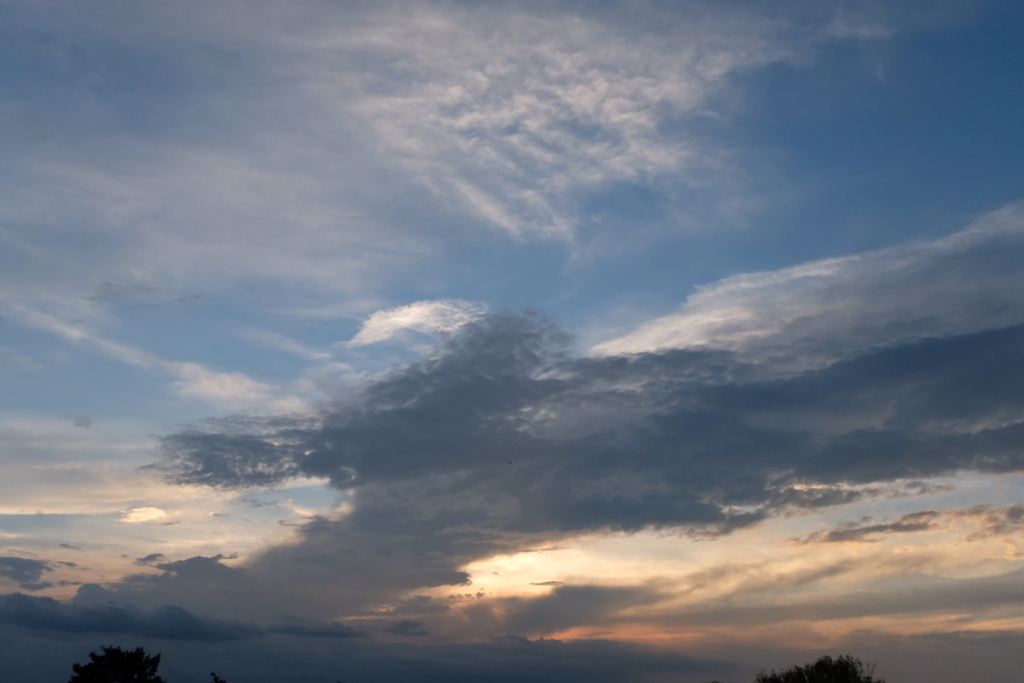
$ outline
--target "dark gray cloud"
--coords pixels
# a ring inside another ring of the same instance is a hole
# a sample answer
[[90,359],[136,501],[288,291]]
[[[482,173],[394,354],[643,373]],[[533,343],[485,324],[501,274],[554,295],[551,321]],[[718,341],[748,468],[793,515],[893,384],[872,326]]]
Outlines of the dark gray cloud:
[[850,522],[841,524],[837,527],[826,531],[815,532],[798,541],[804,543],[864,542],[878,540],[869,537],[880,534],[891,533],[905,533],[929,530],[935,527],[934,520],[941,514],[935,511],[922,511],[903,515],[897,520],[893,522],[874,522],[869,518],[865,518],[858,522]]
[[299,622],[280,623],[261,626],[251,623],[204,618],[177,606],[165,605],[150,609],[141,609],[129,604],[120,604],[108,599],[117,597],[116,593],[106,590],[95,584],[87,584],[81,587],[76,598],[68,602],[16,593],[0,596],[0,623],[38,631],[70,633],[121,635],[166,640],[217,642],[278,635],[325,639],[364,638],[369,634],[339,623]]
[[337,623],[326,624],[312,623],[289,623],[287,624],[278,624],[266,628],[267,633],[313,638],[356,638],[367,637],[368,633]]
[[[563,334],[535,315],[498,314],[466,330],[435,357],[399,370],[366,388],[356,401],[324,411],[318,420],[216,420],[164,438],[165,464],[173,481],[229,487],[271,484],[297,474],[330,477],[334,485],[380,495],[383,489],[414,481],[428,485],[422,497],[460,506],[446,526],[486,522],[504,530],[530,533],[605,528],[633,530],[649,526],[690,526],[714,533],[754,523],[778,506],[822,506],[848,502],[863,494],[849,486],[952,473],[960,469],[1000,472],[1020,470],[1024,457],[1015,445],[1024,428],[1019,424],[973,429],[996,412],[1024,408],[1020,387],[1023,327],[900,346],[782,379],[761,379],[757,368],[723,352],[676,351],[607,358],[570,357]],[[476,491],[505,506],[465,505],[463,499]]]
[[200,618],[179,607],[166,605],[151,611],[143,611],[130,606],[69,604],[49,598],[28,596],[21,594],[0,595],[0,623],[31,629],[70,633],[122,634],[174,640],[227,641],[259,635],[260,631],[252,626]]
[[[278,605],[300,605],[325,619],[365,611],[423,587],[459,586],[470,580],[462,567],[479,558],[531,548],[582,532],[670,527],[701,536],[720,536],[784,511],[819,508],[876,496],[906,495],[929,489],[928,478],[960,471],[1007,472],[1024,469],[1024,424],[992,418],[1024,411],[1024,326],[874,350],[859,357],[781,377],[723,351],[675,351],[600,358],[575,356],[564,332],[536,314],[497,313],[467,327],[434,356],[394,371],[345,403],[326,407],[316,417],[234,418],[208,421],[164,438],[162,467],[173,482],[241,488],[278,483],[294,475],[319,476],[352,493],[353,512],[339,519],[315,518],[299,528],[299,543],[275,548],[236,570],[200,558],[159,566],[168,573],[126,581],[119,590],[198,596],[197,586],[225,583],[225,589],[195,602],[197,610],[260,586]],[[925,529],[929,519],[911,518],[854,525],[846,536]],[[324,594],[313,589],[340,581],[353,588]],[[517,627],[537,627],[553,614],[523,620]],[[184,570],[204,566],[202,578]]]
[[[268,610],[265,605],[271,596],[277,596],[270,583],[258,579],[245,569],[230,567],[221,563],[223,556],[195,557],[182,560],[148,565],[160,570],[160,574],[145,573],[127,576],[110,585],[86,584],[78,590],[70,604],[81,607],[101,607],[112,604],[131,605],[144,610],[155,610],[167,604],[178,605],[204,618],[226,617],[251,622],[267,623],[286,610]],[[285,602],[289,599],[286,593],[278,598]]]
[[402,620],[392,623],[380,629],[386,633],[407,637],[429,636],[429,632],[425,627],[423,623],[415,620]]
[[52,583],[41,580],[43,574],[53,570],[52,563],[41,560],[7,556],[0,558],[0,577],[9,579],[17,583],[23,589],[35,591],[51,587]]

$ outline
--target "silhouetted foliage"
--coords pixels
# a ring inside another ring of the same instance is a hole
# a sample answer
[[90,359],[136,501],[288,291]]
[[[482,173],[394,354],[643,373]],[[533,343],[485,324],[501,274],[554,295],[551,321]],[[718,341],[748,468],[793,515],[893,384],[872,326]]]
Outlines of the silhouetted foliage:
[[89,653],[90,662],[84,665],[73,664],[74,674],[68,683],[166,683],[156,673],[160,660],[160,654],[150,656],[140,647],[130,651],[112,647],[102,647],[102,654]]
[[871,669],[866,670],[861,661],[850,656],[840,656],[835,659],[829,656],[825,656],[811,664],[793,667],[784,671],[758,674],[754,683],[886,683],[881,680],[873,678]]
[[218,676],[215,672],[211,672],[211,683],[226,683],[226,681]]

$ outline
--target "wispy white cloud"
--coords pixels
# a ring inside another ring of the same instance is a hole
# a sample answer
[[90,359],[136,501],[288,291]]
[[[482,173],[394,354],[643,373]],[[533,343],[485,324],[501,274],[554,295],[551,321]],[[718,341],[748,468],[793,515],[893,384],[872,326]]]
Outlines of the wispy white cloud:
[[[114,283],[145,282],[150,299],[173,299],[183,294],[232,291],[241,280],[273,280],[283,288],[312,284],[336,295],[371,290],[395,271],[394,266],[426,253],[420,239],[410,232],[398,233],[383,220],[371,222],[357,201],[348,202],[331,179],[356,174],[344,161],[332,161],[325,152],[312,158],[302,153],[298,141],[270,141],[254,143],[257,149],[235,149],[225,144],[211,148],[125,141],[123,157],[41,163],[28,161],[19,169],[21,180],[0,214],[5,229],[0,236],[21,254],[22,267],[9,267],[0,278],[0,294],[5,300],[27,302],[60,298],[102,298]],[[85,223],[91,239],[81,246],[68,235],[66,225]]]
[[639,32],[621,23],[555,11],[542,16],[495,9],[457,12],[435,8],[401,16],[386,14],[356,32],[334,31],[323,43],[337,61],[348,52],[372,53],[379,67],[361,71],[356,81],[362,94],[353,107],[375,128],[384,144],[418,183],[512,234],[574,239],[581,196],[615,183],[674,184],[692,189],[708,187],[709,176],[724,164],[725,151],[708,147],[689,134],[685,123],[733,73],[793,57],[802,49],[778,36],[779,24],[756,16],[716,16],[717,25],[697,11],[661,31]]
[[196,363],[186,362],[165,362],[161,365],[179,377],[175,384],[182,396],[197,397],[218,406],[231,408],[248,407],[257,407],[288,411],[301,410],[307,406],[304,401],[296,397],[275,398],[277,391],[275,387],[255,380],[242,373],[236,372],[225,373],[212,370]]
[[[380,2],[371,9],[296,2],[286,13],[272,3],[255,3],[245,17],[229,17],[220,9],[193,3],[170,8],[138,7],[127,13],[106,4],[85,16],[74,8],[52,6],[45,20],[34,11],[17,15],[36,30],[40,21],[69,45],[88,39],[97,51],[132,51],[173,68],[188,85],[178,99],[164,102],[176,120],[202,121],[187,128],[159,126],[143,137],[107,123],[118,116],[147,118],[149,109],[124,112],[91,93],[68,93],[67,111],[90,111],[91,116],[73,123],[90,145],[87,153],[44,154],[29,146],[5,161],[10,180],[0,192],[0,240],[18,257],[0,261],[0,297],[25,303],[109,294],[127,283],[144,284],[152,298],[230,291],[251,280],[273,281],[279,299],[267,305],[317,311],[333,305],[362,315],[387,284],[427,269],[438,248],[434,239],[453,219],[497,224],[511,235],[578,240],[582,206],[616,183],[636,183],[670,196],[683,190],[721,195],[722,204],[739,205],[733,181],[741,174],[726,148],[692,132],[692,118],[709,115],[709,97],[742,71],[805,56],[815,48],[809,30],[754,10],[688,2],[659,25],[658,11],[585,15],[563,7],[532,14],[519,7],[465,7],[429,2],[416,8]],[[237,58],[229,85],[216,65],[196,57],[195,44]],[[29,119],[47,114],[58,128],[72,125],[27,94],[17,105]],[[396,202],[395,187],[418,187],[418,195]],[[825,37],[828,10],[811,23]]]
[[1024,204],[1013,204],[982,218],[967,229],[942,239],[807,263],[776,271],[737,275],[705,287],[690,296],[677,313],[652,320],[626,335],[595,345],[597,354],[624,354],[671,348],[712,348],[733,350],[759,360],[775,359],[791,366],[816,366],[873,347],[902,343],[917,339],[970,333],[1024,322],[1024,290],[1019,285],[1021,260],[1024,256]]
[[332,353],[312,347],[283,334],[267,330],[249,329],[238,330],[238,335],[247,340],[260,344],[264,346],[293,354],[310,361],[322,361],[332,359]]
[[240,372],[219,372],[194,362],[171,361],[134,346],[114,341],[81,325],[68,322],[57,317],[22,306],[12,308],[26,325],[51,332],[77,344],[86,344],[97,350],[125,363],[168,373],[175,377],[174,386],[182,396],[199,398],[217,407],[232,409],[252,408],[284,412],[304,410],[308,405],[300,398],[283,394],[279,388],[253,379]]
[[486,313],[487,308],[482,304],[459,300],[439,300],[437,301],[422,301],[396,308],[378,311],[371,315],[363,324],[359,332],[347,344],[354,347],[371,344],[391,339],[403,331],[408,330],[429,334],[452,332]]

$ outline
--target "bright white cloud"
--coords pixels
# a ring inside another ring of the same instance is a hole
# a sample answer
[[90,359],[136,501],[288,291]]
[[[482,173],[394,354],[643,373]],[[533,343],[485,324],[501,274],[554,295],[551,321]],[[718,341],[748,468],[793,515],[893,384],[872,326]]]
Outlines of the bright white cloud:
[[736,351],[759,360],[775,359],[791,366],[816,366],[869,348],[926,338],[975,332],[1024,322],[1024,289],[1019,286],[1019,267],[1024,255],[1024,204],[1015,204],[981,218],[968,229],[936,241],[918,243],[850,256],[807,263],[776,271],[738,275],[702,288],[689,297],[679,312],[656,319],[623,336],[596,345],[592,351],[599,354],[623,354],[670,348],[715,348]]
[[224,373],[216,372],[195,363],[174,363],[170,365],[181,379],[176,384],[183,395],[194,396],[218,403],[253,402],[266,402],[272,394],[272,387],[252,379],[241,373]]
[[440,300],[436,301],[422,301],[392,309],[377,311],[366,320],[358,333],[348,342],[348,346],[361,346],[391,339],[403,331],[408,330],[429,334],[452,332],[483,315],[487,309],[482,304],[459,300]]
[[163,520],[168,517],[167,513],[163,510],[155,507],[140,507],[129,510],[119,521],[127,523],[142,523]]

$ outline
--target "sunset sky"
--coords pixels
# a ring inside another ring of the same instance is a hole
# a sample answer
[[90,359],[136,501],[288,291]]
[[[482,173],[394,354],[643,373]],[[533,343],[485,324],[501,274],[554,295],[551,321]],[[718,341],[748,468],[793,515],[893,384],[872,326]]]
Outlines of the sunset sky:
[[888,683],[1016,683],[1024,666],[1024,4],[1013,0],[688,0],[124,1],[0,0],[0,681],[60,683],[101,644],[161,651],[167,683],[205,683],[213,670],[230,683],[751,681],[757,672],[846,652],[871,663]]

